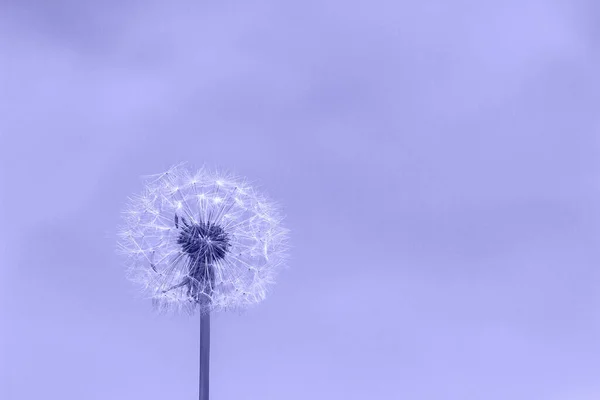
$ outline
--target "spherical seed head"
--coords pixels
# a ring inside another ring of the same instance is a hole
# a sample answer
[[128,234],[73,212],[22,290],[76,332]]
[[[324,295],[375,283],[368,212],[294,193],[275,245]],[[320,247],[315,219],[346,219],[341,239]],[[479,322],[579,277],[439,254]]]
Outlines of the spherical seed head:
[[124,223],[119,232],[119,250],[128,257],[128,277],[139,284],[160,311],[179,310],[206,312],[216,310],[244,308],[262,301],[286,258],[287,231],[281,224],[282,219],[275,205],[243,180],[229,174],[209,171],[203,168],[194,172],[178,165],[164,173],[146,178],[144,192],[131,198],[123,215]]

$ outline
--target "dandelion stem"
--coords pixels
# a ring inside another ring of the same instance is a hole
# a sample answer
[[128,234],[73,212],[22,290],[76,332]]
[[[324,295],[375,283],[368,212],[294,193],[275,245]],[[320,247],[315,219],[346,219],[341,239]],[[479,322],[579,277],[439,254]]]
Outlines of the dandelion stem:
[[199,372],[199,400],[209,400],[209,372],[210,350],[210,314],[208,311],[200,313],[200,349]]

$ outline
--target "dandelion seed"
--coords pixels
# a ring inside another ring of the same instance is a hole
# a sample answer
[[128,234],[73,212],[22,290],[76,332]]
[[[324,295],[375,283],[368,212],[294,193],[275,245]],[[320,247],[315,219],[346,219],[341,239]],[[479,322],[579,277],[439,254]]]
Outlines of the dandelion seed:
[[159,312],[176,311],[199,312],[201,317],[200,359],[200,399],[208,400],[208,366],[210,333],[210,312],[246,308],[264,300],[286,258],[287,230],[281,226],[282,219],[275,205],[253,189],[244,181],[228,174],[213,173],[203,168],[192,173],[180,163],[164,173],[146,177],[144,191],[139,195],[130,197],[123,218],[124,223],[118,234],[118,250],[127,257],[128,277],[139,285],[144,294],[151,298],[154,306]]

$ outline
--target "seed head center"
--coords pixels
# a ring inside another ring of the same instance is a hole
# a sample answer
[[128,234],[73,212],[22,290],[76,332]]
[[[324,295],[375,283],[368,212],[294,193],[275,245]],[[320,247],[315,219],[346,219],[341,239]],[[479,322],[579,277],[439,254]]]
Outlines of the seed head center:
[[198,222],[200,223],[192,223],[182,226],[177,242],[181,247],[183,252],[187,253],[189,257],[197,262],[207,264],[211,264],[225,257],[230,245],[228,236],[224,229],[217,224]]

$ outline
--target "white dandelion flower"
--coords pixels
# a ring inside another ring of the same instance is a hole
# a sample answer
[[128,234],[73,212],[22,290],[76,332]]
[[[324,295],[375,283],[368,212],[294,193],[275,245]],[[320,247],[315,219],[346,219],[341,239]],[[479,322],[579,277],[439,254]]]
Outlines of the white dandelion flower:
[[275,204],[262,195],[244,180],[227,173],[212,172],[204,168],[193,172],[178,164],[162,174],[146,177],[144,190],[141,194],[131,197],[123,215],[124,223],[119,232],[118,247],[128,260],[128,277],[139,285],[160,311],[198,311],[202,313],[231,309],[241,309],[263,301],[285,260],[287,231],[282,225],[282,218]]
[[245,181],[229,174],[208,171],[205,167],[193,173],[180,164],[161,174],[147,177],[143,192],[130,198],[123,215],[124,223],[119,232],[118,248],[128,259],[128,278],[138,283],[159,311],[176,310],[199,311],[201,315],[199,387],[199,400],[209,400],[210,313],[213,311],[244,308],[263,301],[285,259],[287,231],[281,224],[282,219],[276,206]]

